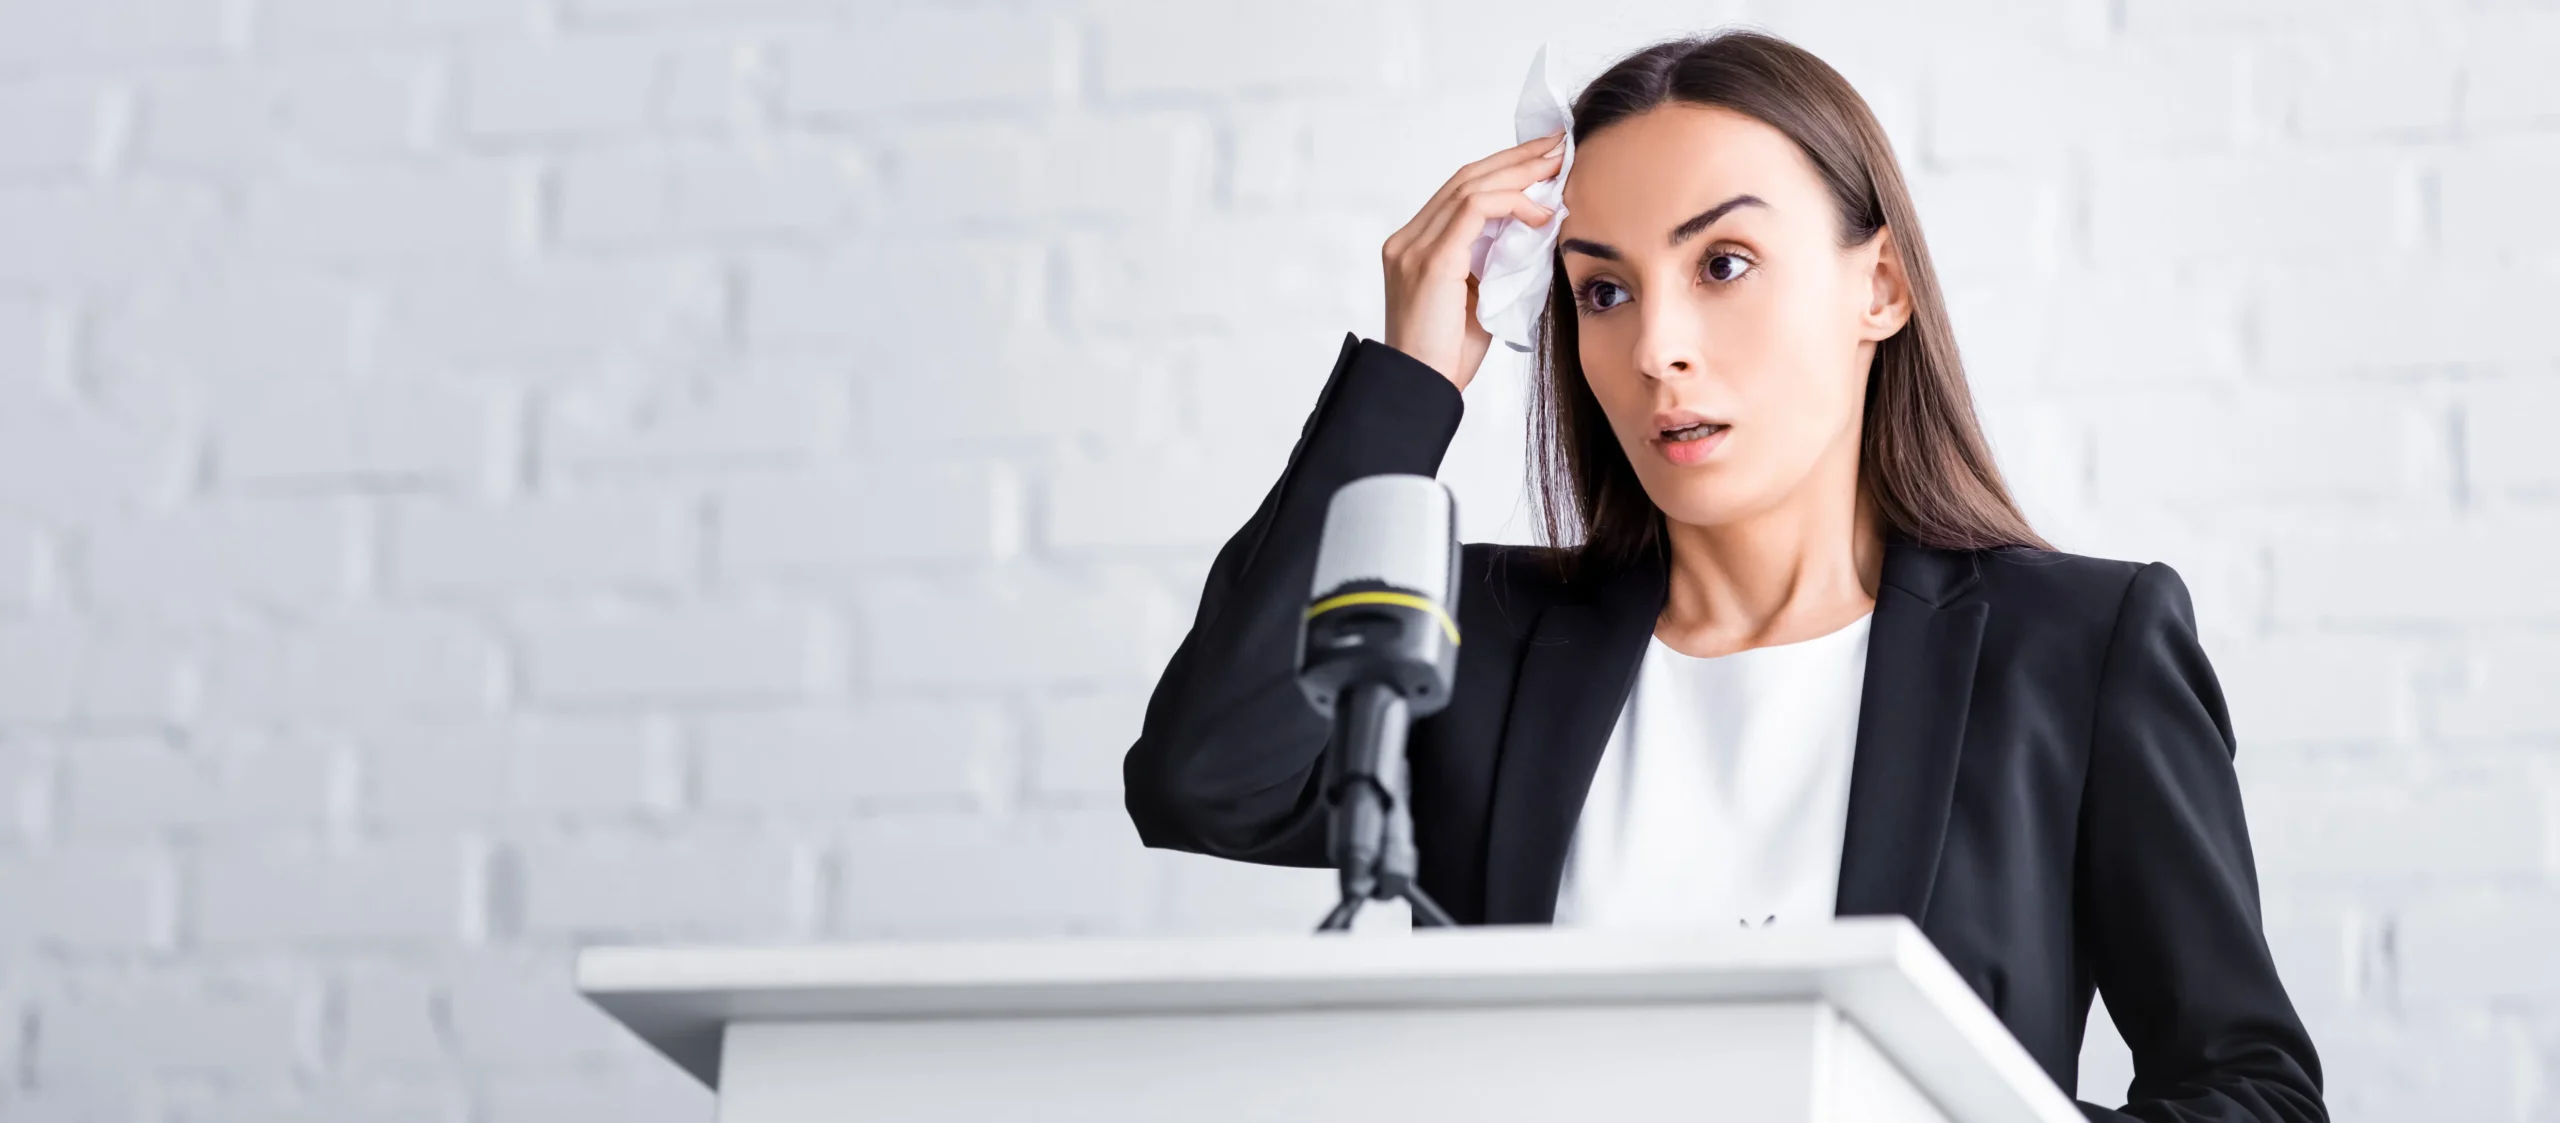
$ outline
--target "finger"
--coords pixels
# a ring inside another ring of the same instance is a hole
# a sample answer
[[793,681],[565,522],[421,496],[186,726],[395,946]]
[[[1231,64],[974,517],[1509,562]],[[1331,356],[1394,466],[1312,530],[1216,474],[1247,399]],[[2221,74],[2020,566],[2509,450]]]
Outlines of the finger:
[[[1486,233],[1490,220],[1508,215],[1519,215],[1527,222],[1534,215],[1533,225],[1542,224],[1552,212],[1518,192],[1487,191],[1460,197],[1452,201],[1421,234],[1408,252],[1418,254],[1424,263],[1434,263],[1446,252],[1442,244],[1454,234],[1463,245]],[[1459,256],[1463,261],[1467,255],[1462,252]]]
[[1517,190],[1556,176],[1561,168],[1563,156],[1559,153],[1489,169],[1462,186],[1458,193],[1464,194],[1491,189]]
[[1563,136],[1563,129],[1555,133],[1525,141],[1463,166],[1444,182],[1423,205],[1420,211],[1428,211],[1435,205],[1464,192],[1469,182],[1493,171],[1543,161],[1552,163],[1561,161],[1561,152],[1553,156],[1545,155],[1548,149],[1555,147]]
[[1502,175],[1498,182],[1506,186],[1522,186],[1555,175],[1564,155],[1559,146],[1565,130],[1554,133],[1531,139],[1461,167],[1422,204],[1404,226],[1389,236],[1383,251],[1390,257],[1399,255],[1408,243],[1427,240],[1426,234],[1440,226],[1439,209],[1450,200],[1472,189],[1481,188],[1487,175]]
[[1542,225],[1551,219],[1553,211],[1531,200],[1520,191],[1490,190],[1464,196],[1452,207],[1444,221],[1422,242],[1425,267],[1453,260],[1463,265],[1467,259],[1467,249],[1483,230],[1484,223],[1498,217],[1513,217],[1534,225]]
[[1450,218],[1448,210],[1459,197],[1491,191],[1520,191],[1533,184],[1553,177],[1560,167],[1561,155],[1538,159],[1486,173],[1449,197],[1438,201],[1438,210],[1427,210],[1398,235],[1409,241],[1429,245]]
[[1460,167],[1443,186],[1460,182],[1489,170],[1537,158],[1556,145],[1562,136],[1562,130],[1545,136],[1532,138],[1488,155]]

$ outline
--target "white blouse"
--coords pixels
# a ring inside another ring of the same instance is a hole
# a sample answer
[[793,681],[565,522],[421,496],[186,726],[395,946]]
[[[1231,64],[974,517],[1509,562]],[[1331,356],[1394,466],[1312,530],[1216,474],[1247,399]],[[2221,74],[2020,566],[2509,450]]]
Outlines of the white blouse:
[[1555,911],[1556,925],[1623,927],[1699,927],[1818,921],[1833,916],[1871,613],[1826,636],[1708,658],[1686,656],[1653,637],[1604,752],[1572,837]]

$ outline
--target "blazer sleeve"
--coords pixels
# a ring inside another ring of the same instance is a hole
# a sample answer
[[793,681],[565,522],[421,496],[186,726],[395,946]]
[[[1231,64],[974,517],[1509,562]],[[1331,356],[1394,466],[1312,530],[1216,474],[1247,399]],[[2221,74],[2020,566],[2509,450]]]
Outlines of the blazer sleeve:
[[1328,866],[1321,791],[1321,759],[1331,729],[1304,701],[1294,678],[1297,634],[1310,588],[1326,509],[1335,490],[1354,479],[1385,472],[1434,475],[1463,413],[1460,390],[1434,368],[1387,345],[1346,333],[1340,352],[1281,474],[1250,518],[1223,545],[1209,568],[1192,625],[1159,677],[1123,766],[1126,808],[1144,844],[1264,864],[1313,867]]
[[2123,597],[2102,672],[2083,808],[2077,892],[2081,943],[2111,1015],[2133,1054],[2135,1072],[2122,1110],[2080,1104],[2091,1120],[2196,1121],[2326,1121],[2318,1058],[2279,978],[2262,930],[2257,884],[2233,759],[2237,748],[2221,691],[2198,640],[2189,593],[2173,568],[2154,562],[2139,569]]

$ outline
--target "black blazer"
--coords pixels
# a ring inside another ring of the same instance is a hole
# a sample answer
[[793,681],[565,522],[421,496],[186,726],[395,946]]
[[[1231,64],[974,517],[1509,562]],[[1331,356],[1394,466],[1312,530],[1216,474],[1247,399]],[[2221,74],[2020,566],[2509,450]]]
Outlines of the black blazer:
[[[2187,590],[2171,568],[2035,551],[1951,552],[1889,542],[1870,633],[1835,911],[1909,916],[2064,1091],[2072,1091],[2093,989],[2101,990],[2137,1065],[2123,1111],[2081,1104],[2090,1119],[2324,1121],[2318,1061],[2265,945],[2225,703],[2196,636]],[[1327,866],[1320,761],[1330,730],[1299,695],[1292,662],[1328,499],[1341,484],[1374,473],[1434,474],[1462,413],[1460,392],[1432,368],[1390,347],[1349,334],[1279,481],[1213,560],[1192,627],[1163,672],[1124,763],[1126,805],[1144,844],[1273,865]],[[1655,559],[1591,581],[1562,585],[1518,546],[1465,544],[1458,607],[1462,646],[1450,705],[1413,726],[1407,753],[1420,885],[1463,924],[1550,924],[1567,845],[1599,758],[1667,594],[1665,564]]]

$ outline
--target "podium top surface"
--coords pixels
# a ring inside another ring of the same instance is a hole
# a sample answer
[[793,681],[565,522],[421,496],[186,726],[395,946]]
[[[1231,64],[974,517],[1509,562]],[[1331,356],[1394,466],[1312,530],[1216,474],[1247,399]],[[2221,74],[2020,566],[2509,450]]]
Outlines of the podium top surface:
[[993,940],[910,940],[792,946],[596,947],[580,951],[575,975],[581,992],[707,1085],[716,1086],[722,1027],[733,1021],[919,1019],[1089,1014],[1197,1014],[1374,1007],[1809,1000],[1828,1003],[1858,1025],[1954,1118],[1992,1123],[2078,1123],[2084,1118],[1917,929],[1901,917],[1858,917],[1811,925],[1688,931],[1597,930],[1520,925],[1416,930],[1411,936],[1282,934],[1174,937],[1053,937]]

